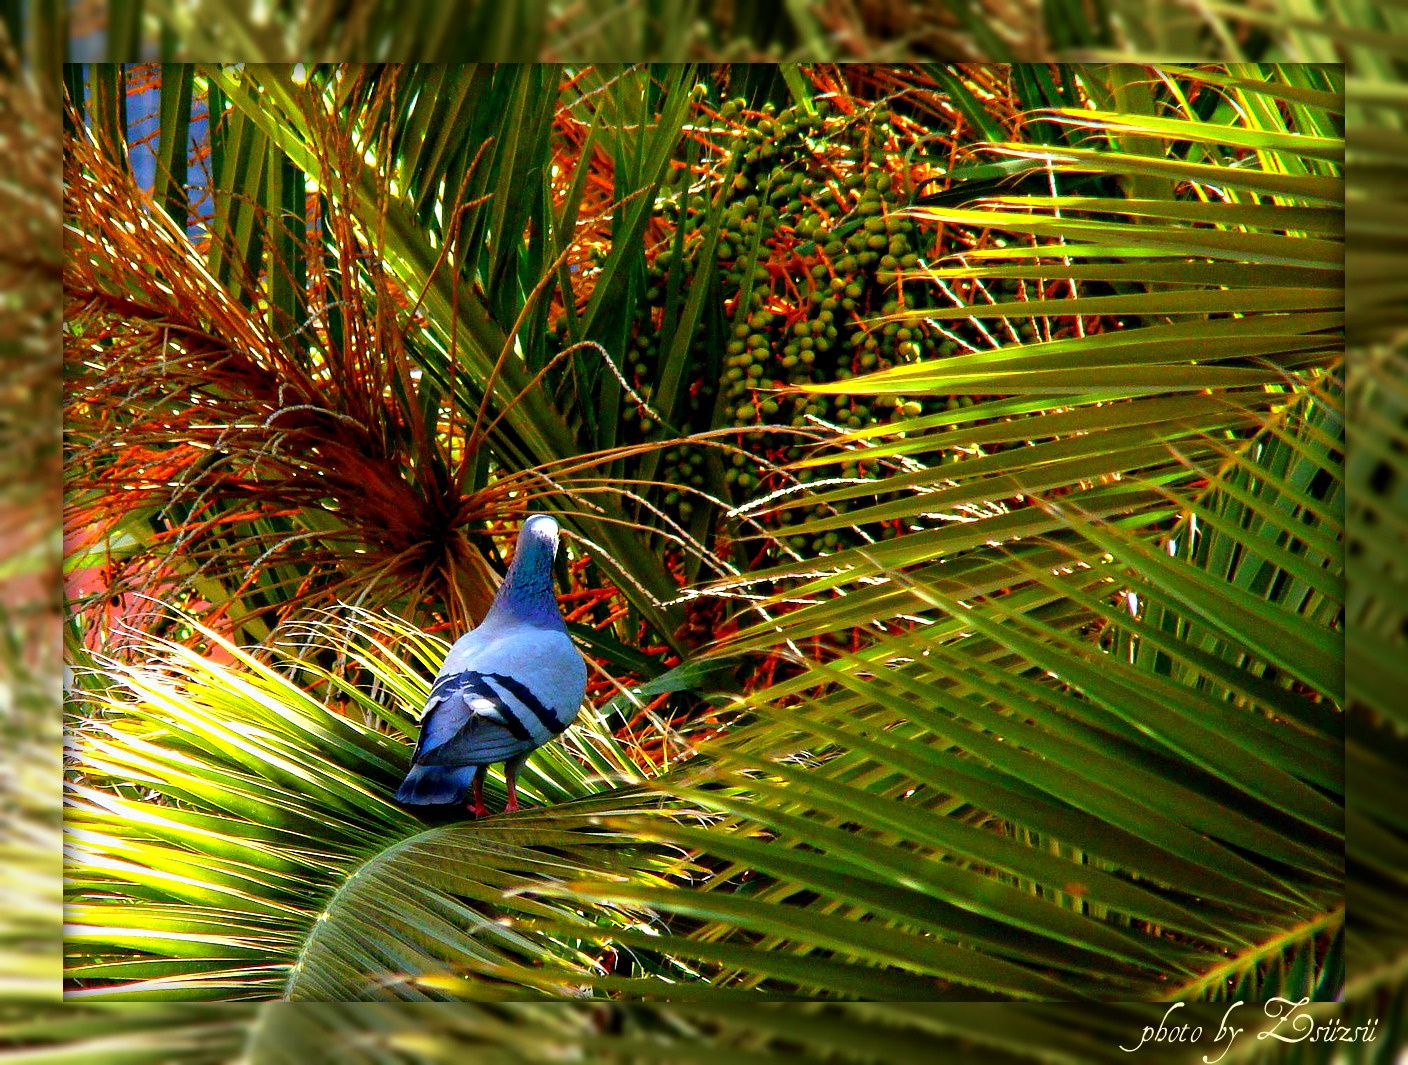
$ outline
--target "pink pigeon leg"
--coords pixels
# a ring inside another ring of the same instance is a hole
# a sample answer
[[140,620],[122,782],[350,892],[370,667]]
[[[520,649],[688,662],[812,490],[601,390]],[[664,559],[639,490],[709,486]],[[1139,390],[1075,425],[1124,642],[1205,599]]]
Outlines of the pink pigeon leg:
[[487,816],[488,811],[483,802],[483,779],[485,772],[485,766],[477,767],[473,780],[473,804],[469,808],[476,818]]
[[519,809],[516,787],[516,776],[526,757],[525,755],[509,760],[505,765],[505,777],[508,797],[504,812],[513,812]]

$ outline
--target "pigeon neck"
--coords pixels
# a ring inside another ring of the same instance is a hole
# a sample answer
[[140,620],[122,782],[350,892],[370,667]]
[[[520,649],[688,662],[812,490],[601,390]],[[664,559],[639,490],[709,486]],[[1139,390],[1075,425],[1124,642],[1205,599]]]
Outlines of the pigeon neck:
[[516,553],[483,623],[513,622],[565,629],[553,589],[552,576],[552,555],[543,545],[531,542],[523,545]]

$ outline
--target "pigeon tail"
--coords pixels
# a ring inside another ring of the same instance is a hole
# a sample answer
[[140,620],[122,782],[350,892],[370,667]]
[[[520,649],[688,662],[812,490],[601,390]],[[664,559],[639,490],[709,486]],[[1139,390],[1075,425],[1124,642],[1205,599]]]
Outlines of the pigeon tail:
[[475,773],[480,769],[476,766],[454,766],[414,765],[398,789],[395,797],[398,802],[413,805],[435,805],[461,802],[469,790]]
[[524,623],[566,631],[553,588],[552,568],[558,544],[559,529],[556,520],[546,515],[534,515],[526,519],[521,529],[511,564],[490,608],[483,621],[484,625]]

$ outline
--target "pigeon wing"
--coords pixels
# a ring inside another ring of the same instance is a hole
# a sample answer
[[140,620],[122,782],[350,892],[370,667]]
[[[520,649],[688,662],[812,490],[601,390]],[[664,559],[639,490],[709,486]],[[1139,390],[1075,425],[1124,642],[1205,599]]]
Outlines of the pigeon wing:
[[586,664],[565,633],[530,629],[497,638],[483,639],[467,649],[457,643],[432,689],[413,762],[428,765],[488,764],[502,761],[547,743],[574,721],[585,691]]
[[479,765],[500,762],[539,745],[488,679],[478,671],[466,671],[442,679],[431,699],[413,761],[422,765]]

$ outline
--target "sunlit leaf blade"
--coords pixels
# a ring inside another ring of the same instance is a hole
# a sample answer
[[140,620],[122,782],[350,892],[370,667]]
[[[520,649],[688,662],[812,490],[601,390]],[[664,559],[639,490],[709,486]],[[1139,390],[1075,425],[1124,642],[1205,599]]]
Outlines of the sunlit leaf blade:
[[[74,764],[93,785],[74,783],[67,792],[69,997],[216,999],[285,997],[323,999],[436,998],[435,977],[489,973],[490,989],[539,950],[503,923],[506,890],[537,878],[558,879],[616,870],[631,847],[598,827],[604,817],[660,802],[627,786],[603,804],[588,798],[603,787],[595,769],[629,777],[632,763],[606,732],[585,738],[597,725],[579,724],[570,742],[585,759],[555,746],[522,781],[522,795],[536,797],[544,786],[561,801],[555,813],[477,825],[428,828],[389,799],[407,761],[405,742],[372,726],[387,718],[369,714],[366,726],[336,711],[344,689],[329,684],[331,702],[291,682],[285,668],[303,665],[317,675],[317,646],[339,648],[348,671],[380,670],[405,678],[418,706],[427,696],[426,682],[395,648],[424,646],[424,635],[390,619],[353,613],[308,626],[299,645],[305,657],[256,658],[205,632],[211,648],[234,662],[224,665],[178,644],[152,642],[148,667],[109,665],[104,678],[80,678],[87,718],[74,728]],[[538,918],[558,910],[524,901],[509,908]],[[591,960],[569,950],[563,975]]]

